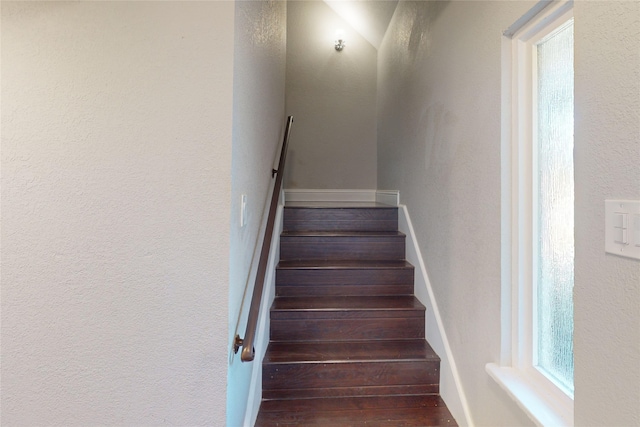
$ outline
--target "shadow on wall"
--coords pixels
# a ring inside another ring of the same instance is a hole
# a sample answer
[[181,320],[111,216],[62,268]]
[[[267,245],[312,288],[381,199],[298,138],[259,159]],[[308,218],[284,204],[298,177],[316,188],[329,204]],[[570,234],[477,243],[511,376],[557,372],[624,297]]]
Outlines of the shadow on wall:
[[441,103],[424,106],[419,123],[423,124],[419,129],[419,140],[425,142],[421,146],[425,151],[420,158],[424,163],[424,169],[427,174],[434,174],[437,176],[446,175],[446,170],[453,162],[460,149],[461,141],[457,138],[451,138],[452,130],[461,122],[456,114]]
[[287,163],[284,174],[284,180],[283,188],[291,189],[300,188],[294,177],[297,176],[296,172],[299,162],[297,158],[297,154],[295,148],[289,148],[287,154]]
[[407,57],[414,61],[421,57],[428,56],[431,50],[431,32],[432,26],[437,20],[439,16],[448,6],[451,0],[444,0],[440,1],[420,1],[406,2],[404,7],[397,10],[401,15],[397,18],[404,28],[401,28],[399,40],[409,54]]

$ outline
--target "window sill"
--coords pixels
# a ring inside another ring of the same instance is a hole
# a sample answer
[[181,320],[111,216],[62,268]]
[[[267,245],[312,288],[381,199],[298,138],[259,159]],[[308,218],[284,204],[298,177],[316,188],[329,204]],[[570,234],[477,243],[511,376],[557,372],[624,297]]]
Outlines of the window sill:
[[553,394],[547,391],[544,385],[536,383],[527,377],[519,370],[509,367],[502,367],[492,363],[486,365],[486,371],[524,411],[538,426],[573,426],[573,405],[569,406],[560,404],[553,398]]

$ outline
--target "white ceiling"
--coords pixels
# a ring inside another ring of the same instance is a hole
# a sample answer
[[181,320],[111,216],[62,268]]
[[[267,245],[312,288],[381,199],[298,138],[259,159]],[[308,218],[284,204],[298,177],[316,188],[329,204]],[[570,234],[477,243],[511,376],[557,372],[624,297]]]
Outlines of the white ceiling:
[[378,50],[396,8],[398,0],[324,0],[332,9],[346,21],[368,41]]

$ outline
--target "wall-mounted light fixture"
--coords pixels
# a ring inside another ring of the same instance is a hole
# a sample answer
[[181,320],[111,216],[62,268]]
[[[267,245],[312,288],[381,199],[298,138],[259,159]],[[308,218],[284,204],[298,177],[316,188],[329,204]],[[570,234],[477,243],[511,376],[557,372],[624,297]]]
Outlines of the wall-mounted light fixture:
[[340,30],[339,29],[336,33],[335,47],[336,51],[342,51],[344,48],[346,44],[344,37],[344,31]]

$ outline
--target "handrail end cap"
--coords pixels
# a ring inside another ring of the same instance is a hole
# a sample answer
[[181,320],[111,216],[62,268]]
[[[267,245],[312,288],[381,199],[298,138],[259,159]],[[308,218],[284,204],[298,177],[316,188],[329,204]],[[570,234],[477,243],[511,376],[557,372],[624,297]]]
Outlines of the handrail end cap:
[[241,356],[241,360],[244,362],[250,362],[254,360],[255,356],[255,348],[252,347],[251,349],[244,347]]

